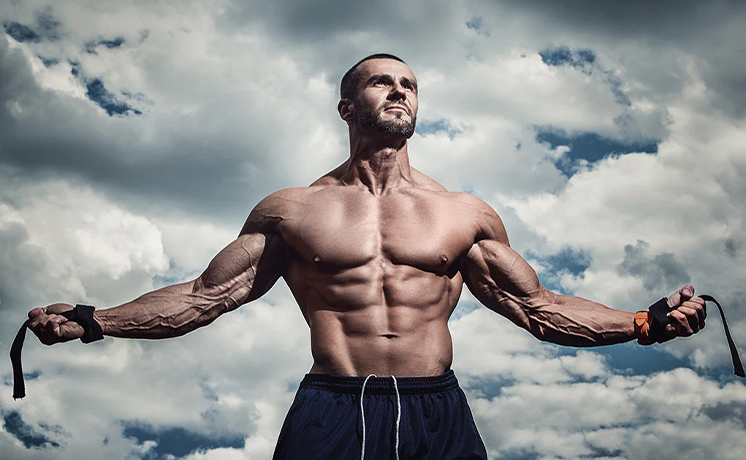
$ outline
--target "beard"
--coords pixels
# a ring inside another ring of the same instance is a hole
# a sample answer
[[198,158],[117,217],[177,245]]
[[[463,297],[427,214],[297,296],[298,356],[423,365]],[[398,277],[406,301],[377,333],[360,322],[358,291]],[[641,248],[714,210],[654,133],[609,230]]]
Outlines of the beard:
[[408,120],[402,117],[396,117],[392,119],[383,119],[382,115],[387,106],[383,106],[378,112],[373,110],[364,112],[358,112],[357,117],[357,123],[362,128],[377,131],[383,133],[392,134],[409,138],[415,133],[416,116],[412,117]]

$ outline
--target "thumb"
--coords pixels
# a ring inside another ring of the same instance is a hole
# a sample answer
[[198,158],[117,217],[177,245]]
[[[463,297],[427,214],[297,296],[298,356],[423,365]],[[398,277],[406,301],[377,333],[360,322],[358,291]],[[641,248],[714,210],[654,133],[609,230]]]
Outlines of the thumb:
[[688,284],[672,294],[668,298],[668,303],[670,308],[675,308],[679,307],[682,303],[690,299],[694,296],[694,289],[692,285]]

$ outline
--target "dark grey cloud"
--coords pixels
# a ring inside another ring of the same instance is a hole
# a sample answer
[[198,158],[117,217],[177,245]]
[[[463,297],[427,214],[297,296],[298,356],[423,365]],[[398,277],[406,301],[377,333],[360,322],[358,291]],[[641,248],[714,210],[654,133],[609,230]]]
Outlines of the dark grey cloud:
[[315,72],[322,68],[331,83],[337,84],[346,70],[365,55],[384,52],[402,57],[414,70],[424,63],[445,62],[451,53],[462,51],[462,44],[457,42],[433,40],[433,37],[448,35],[468,29],[467,21],[474,28],[474,20],[469,12],[464,9],[462,3],[443,0],[431,1],[425,9],[416,3],[385,0],[378,2],[341,2],[334,0],[324,0],[316,2],[306,2],[294,0],[280,0],[272,2],[257,0],[232,0],[222,16],[221,21],[228,29],[249,31],[258,30],[272,38],[278,49],[291,54],[298,66],[308,72]]
[[[254,204],[263,196],[279,188],[298,184],[284,183],[276,168],[269,165],[285,161],[264,153],[276,150],[271,136],[250,134],[273,132],[280,122],[262,113],[246,111],[246,131],[239,133],[240,123],[208,127],[213,114],[223,112],[225,100],[204,101],[205,109],[200,117],[189,117],[183,120],[158,120],[158,135],[147,141],[141,135],[142,122],[150,124],[154,120],[116,124],[106,123],[92,105],[64,94],[45,90],[36,83],[28,64],[20,51],[9,48],[4,40],[0,40],[0,165],[13,168],[18,177],[30,181],[60,176],[99,185],[103,192],[115,195],[142,209],[155,205],[166,211],[205,214],[214,219],[230,219],[238,227]],[[83,77],[83,71],[77,71],[86,84],[87,97],[110,115],[136,113],[136,109],[118,99],[104,85],[100,79]],[[264,170],[262,180],[248,180],[246,170]]]
[[727,402],[721,402],[703,407],[701,412],[708,417],[715,421],[724,421],[733,423],[745,429],[746,429],[746,402],[742,401],[731,401]]
[[660,253],[653,256],[648,255],[649,244],[639,239],[635,245],[628,245],[624,246],[625,260],[617,267],[619,274],[632,276],[641,279],[646,290],[653,291],[667,291],[678,289],[683,285],[690,282],[690,277],[684,266],[677,260],[674,254],[667,252]]
[[[6,223],[0,230],[0,312],[7,313],[22,305],[29,305],[40,300],[32,284],[37,280],[36,274],[45,272],[46,266],[45,256],[42,250],[28,243],[29,236],[25,227],[18,223]],[[23,317],[18,317],[18,325],[11,321],[3,321],[3,325],[0,329],[4,337],[10,337],[11,332],[21,324]]]

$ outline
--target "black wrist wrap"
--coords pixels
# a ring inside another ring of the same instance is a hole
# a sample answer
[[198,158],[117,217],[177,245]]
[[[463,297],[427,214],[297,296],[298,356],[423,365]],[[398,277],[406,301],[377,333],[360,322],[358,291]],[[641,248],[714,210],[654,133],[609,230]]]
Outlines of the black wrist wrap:
[[[84,333],[80,340],[84,343],[88,343],[103,339],[103,333],[101,328],[97,321],[93,318],[94,307],[86,305],[77,305],[72,309],[59,314],[69,320],[81,325],[84,329]],[[12,365],[14,382],[13,393],[13,399],[19,399],[25,397],[25,388],[21,360],[21,352],[25,337],[25,334],[31,319],[27,319],[18,332],[11,346],[10,357]]]
[[[93,317],[94,310],[96,309],[92,306],[78,304],[74,309],[62,314],[70,321],[73,321],[79,324],[83,327],[84,331],[81,341],[86,344],[103,339],[103,335],[101,327]],[[68,316],[66,313],[72,313]]]
[[665,328],[670,323],[670,319],[667,317],[667,313],[671,310],[665,297],[650,306],[648,310],[651,318],[649,329],[649,335],[652,340],[657,343],[661,343],[665,338],[664,334]]

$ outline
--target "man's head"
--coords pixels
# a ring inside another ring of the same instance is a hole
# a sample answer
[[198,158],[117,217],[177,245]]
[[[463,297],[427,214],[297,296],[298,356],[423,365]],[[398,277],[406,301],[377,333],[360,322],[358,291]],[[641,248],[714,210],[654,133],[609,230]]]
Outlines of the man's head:
[[400,58],[387,54],[374,54],[363,59],[353,66],[343,77],[340,89],[341,100],[338,107],[340,115],[351,127],[355,125],[363,130],[397,135],[409,138],[414,133],[417,109],[417,83],[413,73]]

